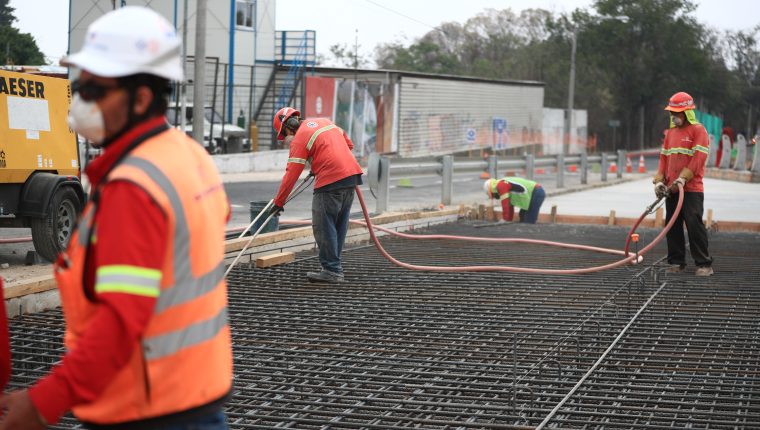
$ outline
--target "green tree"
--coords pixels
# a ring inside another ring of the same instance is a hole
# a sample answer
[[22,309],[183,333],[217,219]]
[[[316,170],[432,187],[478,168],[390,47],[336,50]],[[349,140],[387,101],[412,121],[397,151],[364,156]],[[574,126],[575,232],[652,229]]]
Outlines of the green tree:
[[36,42],[31,34],[27,33],[22,33],[11,25],[17,20],[13,13],[15,9],[9,6],[9,0],[0,0],[0,57],[5,64],[28,65],[39,65],[46,64],[46,58],[39,49]]
[[[726,61],[734,66],[734,89],[738,94],[732,99],[743,103],[735,103],[731,106],[725,106],[725,110],[732,113],[728,116],[731,120],[727,121],[735,130],[746,131],[747,136],[753,136],[758,129],[752,125],[757,122],[758,112],[752,109],[760,104],[760,51],[758,47],[758,40],[760,36],[760,25],[748,31],[727,32],[725,38],[726,49],[724,51]],[[746,112],[746,123],[740,119],[745,119],[744,112]]]
[[[402,70],[475,76],[496,79],[537,80],[545,83],[545,107],[567,107],[571,43],[575,34],[577,45],[574,107],[589,111],[589,132],[600,136],[600,148],[611,151],[611,130],[607,125],[612,118],[622,122],[618,148],[638,149],[640,144],[646,147],[657,147],[668,119],[663,109],[672,93],[685,90],[694,96],[700,109],[726,117],[741,118],[740,124],[746,125],[748,107],[760,104],[760,54],[757,47],[760,28],[747,32],[720,34],[698,22],[694,16],[695,0],[596,0],[591,9],[580,9],[558,16],[540,9],[529,9],[516,14],[509,9],[500,10],[488,9],[463,23],[445,23],[407,46],[397,43],[379,45],[375,51],[376,62],[380,67]],[[623,16],[626,20],[606,18]]]
[[344,67],[355,68],[360,68],[366,66],[369,62],[364,56],[358,53],[358,49],[361,45],[354,46],[354,49],[349,48],[347,44],[337,44],[330,46],[329,50],[333,60]]
[[14,13],[15,9],[9,5],[9,0],[0,0],[0,27],[10,27],[16,20]]
[[[663,108],[669,96],[678,91],[687,91],[700,102],[704,102],[707,94],[725,93],[729,83],[717,79],[715,59],[709,43],[711,33],[693,17],[694,5],[691,0],[642,0],[635,2],[623,0],[597,0],[594,5],[598,16],[626,16],[627,22],[616,20],[599,20],[585,11],[576,11],[571,18],[579,28],[578,39],[579,63],[596,71],[587,75],[579,74],[579,80],[584,80],[582,86],[601,84],[602,88],[588,92],[578,92],[580,101],[575,105],[588,108],[591,128],[611,134],[605,125],[612,115],[623,122],[622,132],[624,148],[638,150],[640,142],[646,147],[656,146],[668,121]],[[598,97],[601,89],[608,91],[611,98]]]

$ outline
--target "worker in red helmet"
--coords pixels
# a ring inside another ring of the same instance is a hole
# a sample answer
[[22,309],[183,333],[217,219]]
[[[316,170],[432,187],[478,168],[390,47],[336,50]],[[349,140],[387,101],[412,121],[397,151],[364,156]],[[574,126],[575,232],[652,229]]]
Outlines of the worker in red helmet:
[[673,226],[667,234],[669,273],[682,272],[686,267],[683,227],[685,223],[688,232],[691,254],[697,266],[695,274],[699,276],[709,276],[713,274],[712,264],[713,260],[708,251],[708,236],[703,220],[704,187],[703,180],[704,169],[709,149],[708,135],[705,128],[696,120],[694,99],[686,92],[678,92],[671,97],[665,110],[670,112],[670,127],[666,132],[660,155],[658,170],[653,180],[656,197],[666,197],[666,223],[672,218],[678,201],[678,184],[682,185],[684,191],[683,206]]
[[343,130],[326,118],[302,119],[299,111],[291,107],[283,107],[275,115],[272,125],[279,141],[292,138],[286,171],[274,201],[272,212],[276,214],[282,211],[288,196],[303,170],[307,161],[311,162],[311,171],[316,177],[312,202],[312,228],[319,252],[319,260],[322,268],[321,272],[307,272],[307,279],[312,282],[340,283],[344,281],[344,274],[340,257],[348,228],[350,211],[354,197],[354,188],[362,183],[362,170],[352,153],[353,143]]

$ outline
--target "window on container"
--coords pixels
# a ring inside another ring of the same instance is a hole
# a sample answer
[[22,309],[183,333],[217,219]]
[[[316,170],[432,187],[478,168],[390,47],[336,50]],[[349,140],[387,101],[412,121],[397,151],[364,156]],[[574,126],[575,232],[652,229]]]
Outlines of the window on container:
[[254,29],[255,19],[254,12],[255,14],[255,8],[256,0],[237,0],[236,5],[236,24],[238,28]]

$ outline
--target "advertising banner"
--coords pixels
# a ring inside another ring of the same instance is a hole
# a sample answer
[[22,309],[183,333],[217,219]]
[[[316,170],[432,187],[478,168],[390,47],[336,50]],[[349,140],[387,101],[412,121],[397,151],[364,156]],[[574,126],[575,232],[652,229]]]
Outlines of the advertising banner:
[[305,103],[303,115],[307,118],[320,117],[328,118],[334,121],[335,117],[334,112],[335,84],[334,78],[307,76],[305,79]]

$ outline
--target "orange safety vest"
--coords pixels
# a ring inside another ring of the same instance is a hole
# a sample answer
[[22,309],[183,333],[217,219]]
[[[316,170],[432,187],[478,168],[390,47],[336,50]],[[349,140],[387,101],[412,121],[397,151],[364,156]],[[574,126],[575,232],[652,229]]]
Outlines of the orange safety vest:
[[[113,169],[105,180],[127,180],[146,190],[167,216],[169,234],[166,254],[160,274],[146,273],[152,271],[129,268],[124,272],[96,272],[96,291],[128,291],[133,289],[147,295],[153,291],[157,300],[153,316],[126,366],[119,371],[104,391],[93,402],[73,407],[73,413],[81,420],[97,424],[115,424],[157,417],[202,406],[224,397],[231,390],[232,372],[231,338],[227,314],[227,292],[224,277],[224,232],[229,205],[218,172],[203,148],[177,130],[169,129],[142,142]],[[86,298],[83,282],[87,245],[97,247],[96,229],[98,224],[107,221],[98,219],[95,202],[90,201],[85,208],[67,249],[58,260],[55,270],[66,322],[65,346],[73,350],[93,318],[98,305]]]

